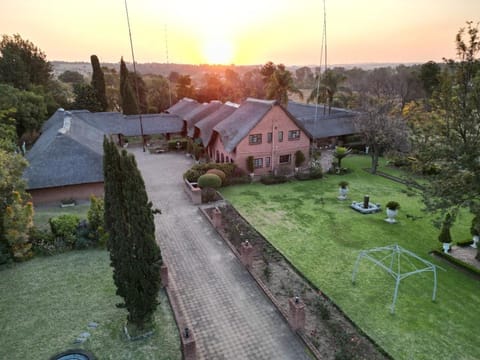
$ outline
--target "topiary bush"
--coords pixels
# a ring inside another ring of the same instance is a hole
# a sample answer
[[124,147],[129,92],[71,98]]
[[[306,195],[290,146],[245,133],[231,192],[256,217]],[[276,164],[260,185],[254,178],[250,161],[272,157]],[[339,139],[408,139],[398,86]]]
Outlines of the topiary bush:
[[453,222],[452,217],[450,213],[447,213],[443,221],[440,233],[438,239],[440,242],[445,243],[451,243],[452,241],[450,230],[451,227]]
[[55,217],[49,219],[50,228],[53,235],[57,241],[59,240],[65,242],[66,246],[73,247],[76,239],[76,233],[78,225],[80,220],[76,215],[66,214]]
[[169,140],[168,143],[168,149],[171,150],[185,150],[187,146],[187,139],[181,138],[183,139],[177,139]]
[[196,164],[184,173],[183,177],[191,182],[197,182],[199,177],[205,174],[212,169],[216,169],[221,170],[225,174],[226,178],[225,185],[232,176],[237,176],[238,170],[235,164],[231,163],[207,163],[205,164]]
[[193,168],[192,168],[188,170],[183,174],[184,179],[188,180],[190,182],[197,182],[199,177],[204,174],[204,172]]
[[205,174],[201,176],[198,179],[197,183],[200,188],[211,188],[216,189],[220,188],[222,184],[222,180],[218,175],[214,174]]
[[249,173],[254,173],[254,157],[252,156],[248,156],[246,159],[246,166]]
[[225,184],[226,180],[226,175],[222,170],[216,169],[210,169],[205,173],[210,174],[215,174],[220,177],[222,181],[222,185]]
[[297,150],[294,155],[295,155],[295,167],[299,167],[303,164],[305,160],[305,156],[303,152],[301,150]]

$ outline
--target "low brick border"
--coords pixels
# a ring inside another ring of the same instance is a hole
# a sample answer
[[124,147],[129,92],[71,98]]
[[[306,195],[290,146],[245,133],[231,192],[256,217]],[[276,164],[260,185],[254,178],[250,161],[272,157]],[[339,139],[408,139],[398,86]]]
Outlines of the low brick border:
[[[321,296],[332,304],[339,312],[359,333],[361,335],[369,341],[384,355],[389,359],[393,359],[393,357],[350,319],[342,309],[299,271],[282,252],[272,245],[272,246],[296,274],[307,284]],[[289,318],[287,313],[282,308],[280,304],[275,298],[271,292],[259,277],[254,274],[249,268],[245,267],[257,284],[278,310],[289,324]],[[224,235],[219,229],[214,226],[213,221],[209,216],[205,210],[211,208],[215,208],[216,204],[206,204],[198,208],[200,211],[210,223],[215,230],[229,247],[231,250],[242,263],[241,256],[235,247]],[[322,359],[321,355],[314,345],[306,336],[302,331],[294,331],[317,359]],[[231,203],[227,200],[222,200],[223,204],[230,206],[245,223],[252,227],[259,236],[267,243],[271,245],[269,241],[241,215]]]
[[[174,316],[179,332],[181,343],[182,358],[185,360],[197,360],[196,347],[196,343],[194,333],[190,324],[185,315],[185,311],[183,310],[178,298],[175,282],[169,274],[168,268],[164,259],[164,263],[161,269],[162,286],[165,291],[174,315]],[[185,333],[188,328],[188,338]]]
[[[284,318],[287,323],[290,324],[289,319],[288,313],[284,311],[280,304],[265,284],[263,283],[259,277],[255,275],[249,267],[244,266],[249,273],[263,292],[281,314]],[[224,236],[214,225],[213,221],[206,212],[205,209],[210,207],[203,206],[205,207],[199,207],[199,209],[212,226],[221,237],[238,259],[242,262],[240,253],[237,250]],[[317,359],[321,360],[322,358],[320,353],[302,331],[294,331],[300,338],[310,351],[315,357]]]

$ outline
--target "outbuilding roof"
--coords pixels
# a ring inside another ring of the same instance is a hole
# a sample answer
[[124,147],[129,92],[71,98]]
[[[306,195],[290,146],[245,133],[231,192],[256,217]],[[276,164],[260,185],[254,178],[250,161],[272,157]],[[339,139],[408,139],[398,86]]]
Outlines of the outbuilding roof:
[[359,113],[349,110],[337,108],[331,108],[330,114],[328,108],[323,105],[306,104],[289,101],[287,108],[288,110],[303,126],[310,135],[314,139],[336,136],[348,135],[356,133],[355,120],[358,117]]

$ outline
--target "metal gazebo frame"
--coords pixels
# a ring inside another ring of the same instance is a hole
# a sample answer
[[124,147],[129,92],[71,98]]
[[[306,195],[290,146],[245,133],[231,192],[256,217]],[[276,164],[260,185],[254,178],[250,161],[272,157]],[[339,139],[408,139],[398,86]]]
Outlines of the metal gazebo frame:
[[[352,284],[355,284],[356,275],[357,275],[360,262],[364,258],[372,262],[383,269],[395,279],[395,286],[392,305],[391,306],[391,313],[394,314],[396,301],[398,296],[398,292],[400,281],[412,275],[413,275],[425,272],[433,272],[434,282],[433,288],[432,301],[435,301],[437,288],[437,267],[445,271],[446,270],[432,263],[421,258],[414,253],[401,247],[397,244],[387,246],[374,248],[367,250],[362,250],[356,260],[352,274]],[[407,263],[415,269],[411,271],[402,272],[401,265],[401,259],[405,259]],[[425,266],[422,268],[417,268],[408,257],[410,257],[417,260]],[[381,254],[384,253],[388,253],[379,259],[371,255],[374,254]]]

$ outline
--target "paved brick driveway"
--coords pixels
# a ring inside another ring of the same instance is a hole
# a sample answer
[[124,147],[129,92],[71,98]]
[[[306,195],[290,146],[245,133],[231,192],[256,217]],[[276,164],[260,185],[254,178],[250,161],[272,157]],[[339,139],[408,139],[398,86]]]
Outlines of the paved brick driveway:
[[200,213],[197,207],[190,203],[182,187],[182,174],[192,163],[190,159],[178,154],[166,154],[154,155],[143,153],[141,149],[130,149],[134,153],[145,181],[149,197],[155,206],[162,210],[162,214],[156,216],[156,235],[161,247],[163,255],[168,263],[170,275],[175,279],[180,303],[194,331],[197,342],[197,353],[200,359],[309,359],[305,352],[305,348],[299,339],[289,328],[279,313],[261,291],[248,273]]

